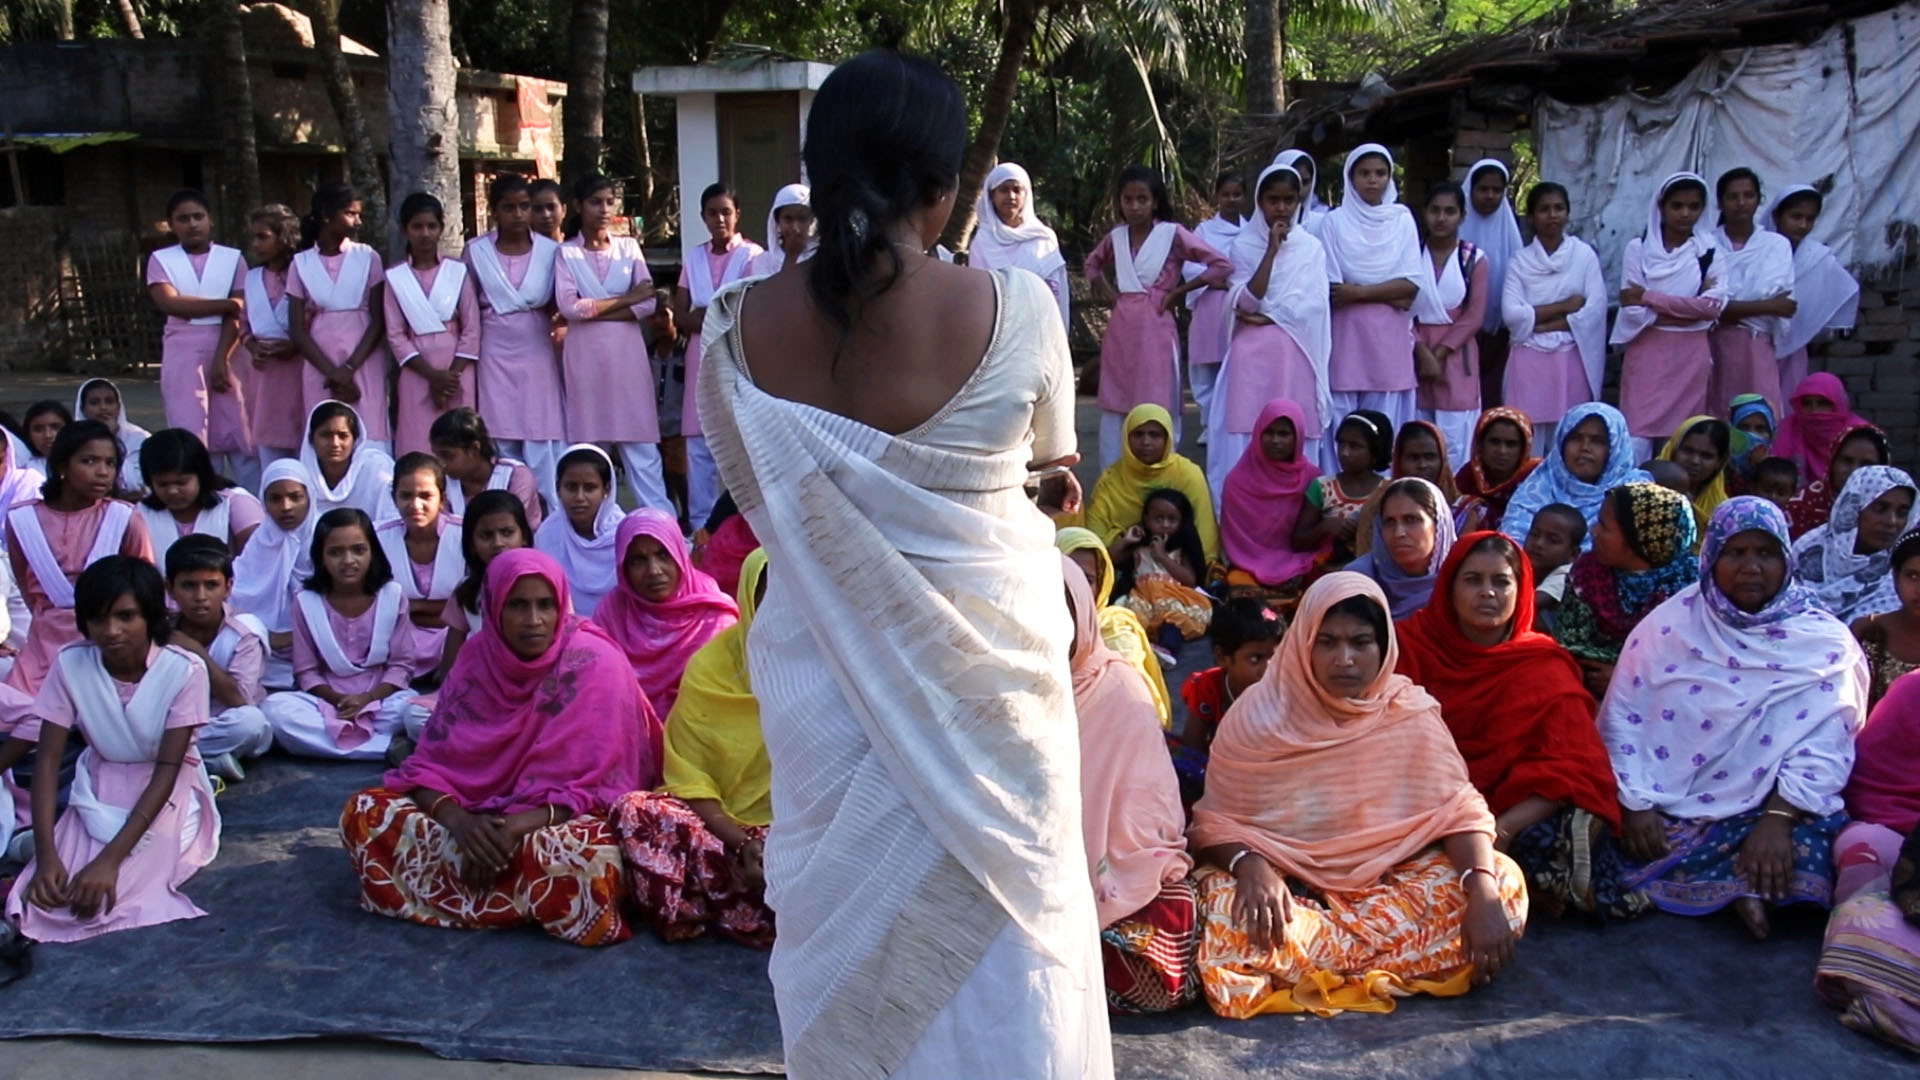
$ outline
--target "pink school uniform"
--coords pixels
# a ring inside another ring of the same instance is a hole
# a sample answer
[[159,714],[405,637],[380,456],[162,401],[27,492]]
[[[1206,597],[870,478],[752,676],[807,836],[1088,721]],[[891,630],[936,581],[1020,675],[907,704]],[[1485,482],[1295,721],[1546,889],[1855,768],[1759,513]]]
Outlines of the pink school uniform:
[[[1473,433],[1481,411],[1481,389],[1478,336],[1490,305],[1491,267],[1487,258],[1476,246],[1461,240],[1452,254],[1433,267],[1436,298],[1446,317],[1445,322],[1425,317],[1416,319],[1416,339],[1433,349],[1444,345],[1453,349],[1442,364],[1440,378],[1416,385],[1417,415],[1439,427],[1450,447],[1472,447]],[[1422,251],[1433,266],[1430,252]],[[1491,302],[1497,308],[1497,296]]]
[[[594,320],[590,316],[597,301],[625,295],[636,282],[652,280],[637,241],[630,237],[613,237],[607,251],[588,251],[578,235],[561,244],[555,272],[555,299],[559,310],[569,321],[562,354],[568,438],[573,442],[615,443],[631,484],[642,503],[665,509],[673,505],[667,496],[658,447],[660,437],[654,385],[646,340],[638,322]],[[645,319],[657,303],[650,297],[630,307],[636,319]]]
[[[95,646],[79,641],[60,651],[19,735],[36,739],[45,723],[79,731],[88,746],[78,760],[69,806],[54,825],[54,844],[70,877],[88,865],[117,834],[152,778],[162,738],[168,729],[202,727],[208,719],[208,676],[202,662],[177,647],[152,647],[146,673],[138,683],[123,683],[107,674]],[[71,943],[108,933],[205,915],[179,888],[218,854],[221,820],[199,750],[190,745],[168,800],[118,870],[114,907],[82,921],[68,909],[48,911],[26,902],[26,894],[38,870],[37,858],[18,879],[7,901],[6,914],[30,940]]]
[[[1227,290],[1223,287],[1205,287],[1187,295],[1187,305],[1192,313],[1188,333],[1188,381],[1205,427],[1211,430],[1211,402],[1227,347],[1226,322]],[[1231,257],[1231,249],[1244,222],[1230,221],[1216,214],[1197,223],[1193,231],[1201,241]],[[1191,262],[1182,266],[1182,280],[1192,280],[1207,270],[1205,263]]]
[[[499,252],[494,232],[469,241],[464,259],[473,272],[481,312],[480,359],[475,379],[479,405],[494,439],[506,444],[502,451],[527,463],[536,477],[549,475],[567,440],[560,362],[554,346],[552,317],[558,244],[543,235],[531,235],[531,251],[516,256]],[[557,504],[557,492],[546,494]]]
[[10,509],[7,516],[8,555],[15,578],[33,618],[27,640],[5,681],[28,694],[37,693],[60,648],[81,639],[73,609],[75,583],[85,568],[102,557],[118,554],[155,561],[145,522],[129,502],[105,498],[81,511],[55,511],[42,502],[23,503]]
[[163,565],[167,552],[177,540],[186,535],[204,535],[219,538],[232,550],[235,546],[235,538],[257,528],[265,519],[264,507],[255,496],[237,486],[216,491],[217,506],[199,511],[192,522],[182,522],[169,510],[152,508],[144,500],[136,506],[147,529],[157,565]]
[[449,409],[476,405],[476,374],[470,371],[462,375],[459,394],[443,406],[437,403],[425,378],[406,366],[415,357],[444,372],[459,358],[478,364],[482,323],[473,279],[465,262],[442,258],[433,268],[421,271],[406,260],[387,269],[384,303],[387,343],[395,363],[400,366],[396,381],[395,457],[411,452],[432,452],[428,432],[434,420]]
[[[160,386],[168,425],[193,432],[216,457],[224,453],[251,454],[253,444],[247,413],[243,367],[251,367],[247,357],[236,351],[232,364],[233,383],[225,393],[214,393],[207,382],[225,318],[210,316],[188,320],[168,315],[163,332]],[[223,299],[244,290],[247,266],[239,250],[214,243],[205,253],[190,254],[177,244],[154,251],[147,264],[146,284],[170,283],[182,297],[197,299]]]
[[[297,690],[270,694],[263,707],[280,747],[294,754],[338,759],[377,760],[383,758],[394,732],[400,730],[413,694],[407,687],[413,675],[412,658],[419,653],[402,586],[393,580],[381,588],[372,605],[359,616],[348,618],[317,592],[303,589],[294,596],[292,626],[293,671]],[[354,717],[341,718],[333,707],[307,691],[324,684],[343,694],[364,693],[383,683],[399,688],[395,694],[371,702]]]
[[239,705],[223,705],[209,700],[209,719],[196,738],[201,755],[210,759],[230,752],[245,759],[260,756],[272,747],[272,730],[261,707],[266,695],[264,684],[269,645],[266,626],[258,618],[238,612],[228,603],[223,624],[208,650],[215,663],[221,666],[236,683],[245,701]]
[[[700,338],[694,335],[686,349],[680,432],[686,440],[688,463],[688,517],[693,522],[704,524],[719,496],[717,468],[706,443],[700,421],[697,399],[697,386],[701,352]],[[704,310],[717,292],[727,284],[750,276],[752,261],[765,251],[736,232],[725,252],[714,252],[711,243],[700,244],[698,250],[705,258],[698,264],[690,257],[684,260],[678,285],[688,291],[693,310]],[[703,266],[704,274],[691,273],[694,266]]]
[[[1550,254],[1537,237],[1517,254],[1510,265],[1500,301],[1501,314],[1512,343],[1505,372],[1503,396],[1508,406],[1526,414],[1534,427],[1533,452],[1536,456],[1560,445],[1554,436],[1560,421],[1574,406],[1599,399],[1605,375],[1608,295],[1598,255],[1581,239],[1567,234]],[[1563,301],[1575,295],[1583,297],[1583,306],[1567,316],[1568,330],[1536,331],[1536,308]]]
[[[1780,384],[1784,391],[1798,386],[1808,375],[1808,344],[1824,330],[1854,327],[1858,315],[1859,285],[1827,245],[1807,236],[1793,248],[1795,315],[1776,322],[1774,346],[1781,366]],[[1803,183],[1785,187],[1760,219],[1771,226],[1775,210],[1793,196],[1818,190]]]
[[[324,257],[317,247],[303,250],[294,257],[287,286],[289,295],[303,299],[309,311],[308,331],[324,355],[337,364],[346,361],[371,323],[371,290],[385,281],[379,254],[370,246],[344,240],[338,254]],[[387,383],[388,357],[376,347],[353,378],[361,397],[352,403],[364,421],[364,439],[389,446],[393,437],[389,418]],[[302,384],[303,418],[317,405],[333,396],[317,370],[303,362]]]
[[264,367],[256,368],[244,348],[248,340],[289,341],[287,290],[290,274],[261,266],[248,271],[244,282],[246,315],[241,324],[243,351],[237,351],[233,366],[251,373],[246,383],[250,428],[253,445],[264,458],[293,456],[304,440],[305,407],[302,374],[310,365],[295,351],[265,361]]
[[[1749,316],[1732,325],[1718,324],[1708,334],[1713,363],[1708,396],[1709,414],[1725,417],[1735,396],[1748,393],[1760,394],[1769,403],[1782,401],[1781,366],[1773,344],[1780,318],[1771,316]],[[1792,245],[1784,236],[1760,229],[1757,225],[1745,243],[1736,244],[1723,228],[1716,230],[1717,259],[1710,272],[1723,281],[1728,301],[1767,300],[1784,292],[1792,294],[1795,282]]]
[[[544,517],[537,482],[529,464],[504,457],[495,458],[493,470],[483,490],[505,490],[521,501],[527,518],[529,529],[537,531]],[[463,484],[450,478],[446,494],[447,512],[463,517],[470,497]]]
[[[1660,197],[1682,179],[1706,185],[1695,173],[1669,175],[1652,196],[1646,233],[1629,240],[1623,256],[1622,287],[1641,286],[1645,291],[1640,305],[1622,306],[1609,341],[1627,347],[1621,369],[1620,410],[1627,417],[1631,434],[1638,439],[1665,439],[1690,416],[1714,414],[1708,397],[1712,357],[1707,336],[1723,307],[1726,295],[1724,273],[1706,266],[1718,253],[1706,223],[1713,215],[1710,201],[1687,241],[1669,250],[1663,242]],[[1712,289],[1701,292],[1708,278],[1719,278]]]
[[[407,600],[446,600],[448,611],[459,606],[452,599],[455,589],[465,577],[466,569],[462,546],[462,520],[456,516],[442,514],[435,523],[439,541],[434,561],[422,564],[411,560],[405,538],[407,526],[402,520],[387,521],[376,528],[376,538],[388,560]],[[410,657],[410,667],[415,674],[433,672],[440,662],[447,633],[445,628],[414,625],[412,629],[413,651]]]

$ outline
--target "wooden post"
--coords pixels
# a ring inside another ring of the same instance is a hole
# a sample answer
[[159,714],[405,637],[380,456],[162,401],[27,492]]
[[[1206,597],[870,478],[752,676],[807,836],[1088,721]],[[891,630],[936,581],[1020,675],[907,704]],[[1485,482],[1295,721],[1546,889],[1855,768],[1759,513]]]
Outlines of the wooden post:
[[23,207],[27,205],[27,195],[18,159],[18,146],[14,140],[12,127],[10,123],[5,130],[6,142],[5,153],[7,158],[15,206]]

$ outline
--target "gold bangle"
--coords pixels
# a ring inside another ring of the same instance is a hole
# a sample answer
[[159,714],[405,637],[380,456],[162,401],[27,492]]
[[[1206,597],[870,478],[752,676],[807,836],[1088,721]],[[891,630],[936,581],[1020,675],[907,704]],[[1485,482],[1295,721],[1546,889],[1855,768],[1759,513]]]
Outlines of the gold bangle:
[[1798,811],[1769,808],[1765,811],[1765,816],[1776,816],[1788,819],[1797,823],[1801,817]]
[[429,817],[437,821],[437,811],[443,803],[453,796],[449,793],[442,795],[431,804],[427,812]]

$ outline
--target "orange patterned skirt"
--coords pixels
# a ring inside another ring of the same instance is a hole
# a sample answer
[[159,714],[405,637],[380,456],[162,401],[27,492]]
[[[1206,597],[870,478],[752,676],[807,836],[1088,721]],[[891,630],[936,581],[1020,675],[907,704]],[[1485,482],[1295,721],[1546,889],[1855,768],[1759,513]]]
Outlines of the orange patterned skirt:
[[[1466,900],[1451,862],[1437,847],[1393,868],[1372,888],[1327,894],[1323,900],[1295,895],[1283,945],[1269,951],[1256,950],[1232,918],[1235,878],[1212,867],[1197,875],[1202,927],[1196,962],[1209,1005],[1221,1016],[1242,1019],[1266,1013],[1392,1012],[1397,998],[1419,993],[1456,997],[1471,989],[1472,968],[1462,939]],[[1523,871],[1503,854],[1496,854],[1500,897],[1516,936],[1524,929],[1528,905]]]
[[1109,1008],[1120,1013],[1152,1013],[1173,1010],[1197,998],[1200,984],[1194,974],[1197,902],[1191,877],[1163,886],[1160,893],[1142,909],[1102,930],[1101,945]]
[[626,893],[619,849],[604,817],[579,816],[557,826],[540,828],[523,839],[509,866],[489,889],[477,892],[460,880],[461,861],[450,833],[403,793],[376,788],[357,793],[346,803],[341,820],[342,839],[361,884],[361,904],[367,911],[431,926],[467,929],[498,929],[537,924],[550,935],[583,946],[610,945],[629,939],[632,931],[619,910]]

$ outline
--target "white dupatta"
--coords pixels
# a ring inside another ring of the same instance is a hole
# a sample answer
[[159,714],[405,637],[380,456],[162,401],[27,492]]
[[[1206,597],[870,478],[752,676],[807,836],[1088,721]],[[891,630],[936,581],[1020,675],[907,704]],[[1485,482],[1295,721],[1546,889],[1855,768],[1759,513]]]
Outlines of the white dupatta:
[[759,247],[736,233],[728,250],[726,260],[722,266],[719,283],[714,282],[710,270],[710,244],[700,244],[686,257],[688,289],[692,308],[699,309],[707,307],[719,289],[746,276],[752,260],[763,251]]
[[553,300],[553,273],[559,245],[546,236],[531,234],[532,247],[527,271],[518,288],[512,285],[498,252],[496,233],[489,233],[468,243],[465,256],[489,305],[496,314],[506,315],[543,308]]
[[[489,476],[485,490],[508,490],[514,467],[519,466],[524,467],[524,463],[505,457],[500,457],[495,460],[494,466]],[[447,488],[446,497],[447,507],[453,515],[464,515],[468,499],[463,484],[450,478]]]
[[[534,547],[555,559],[566,573],[573,592],[572,599],[575,612],[590,618],[601,600],[616,586],[620,571],[618,554],[613,550],[619,525],[626,515],[610,491],[596,513],[592,538],[581,537],[562,508],[544,518],[534,536]],[[591,450],[607,463],[608,471],[612,473],[612,461],[603,449],[589,443],[570,445],[556,460],[556,471],[560,460],[577,450]],[[554,482],[557,489],[560,478],[556,475]]]
[[[977,226],[968,248],[969,265],[986,270],[1010,266],[1026,269],[1045,279],[1066,266],[1055,231],[1039,219],[1034,202],[1034,188],[1027,170],[1015,163],[1005,162],[996,166],[986,177],[976,206]],[[1023,217],[1019,225],[1009,226],[1001,219],[992,202],[992,192],[1011,180],[1027,193]]]
[[560,246],[560,257],[564,259],[577,292],[582,296],[597,301],[607,300],[625,294],[633,286],[638,266],[641,279],[651,280],[638,244],[632,237],[616,236],[610,238],[610,245],[605,254],[610,258],[605,278],[596,275],[581,238],[575,237]]
[[[1360,285],[1375,285],[1398,279],[1410,280],[1417,288],[1411,311],[1414,317],[1430,322],[1449,322],[1437,301],[1431,264],[1422,251],[1412,212],[1398,202],[1398,189],[1390,174],[1394,166],[1391,153],[1381,144],[1368,142],[1350,151],[1343,166],[1344,198],[1320,223],[1318,236],[1327,250],[1327,259],[1334,281]],[[1353,184],[1352,173],[1361,158],[1377,154],[1386,160],[1390,175],[1379,204],[1368,203]]]
[[423,336],[446,332],[449,323],[456,318],[461,291],[468,272],[466,265],[458,260],[442,258],[438,265],[434,283],[430,293],[422,290],[417,274],[409,261],[398,263],[388,269],[386,280],[414,336]]
[[1130,227],[1122,223],[1109,234],[1114,258],[1115,275],[1118,291],[1124,294],[1144,294],[1159,277],[1171,253],[1177,227],[1174,223],[1161,221],[1155,224],[1136,253],[1130,247]]
[[[29,502],[14,506],[7,515],[23,555],[49,601],[57,608],[71,609],[75,603],[74,582],[61,567],[50,546],[35,509],[38,504]],[[86,566],[119,552],[134,511],[132,505],[120,500],[110,498],[86,560]]]
[[[164,508],[154,509],[143,500],[136,506],[148,528],[154,552],[160,563],[164,564],[167,552],[182,536],[178,522],[172,511]],[[199,511],[187,535],[203,535],[217,538],[231,545],[230,524],[231,500],[216,496],[216,506]]]
[[[376,523],[396,517],[398,513],[392,502],[391,491],[394,462],[386,453],[369,445],[365,438],[365,426],[357,411],[347,406],[352,413],[355,438],[348,467],[338,484],[329,485],[321,468],[310,435],[301,443],[299,462],[307,471],[306,483],[312,504],[309,517],[315,518],[333,509],[350,506],[362,510]],[[308,415],[307,430],[311,433],[313,412],[328,404],[344,404],[330,399],[315,405]]]
[[[810,207],[810,189],[806,184],[790,183],[779,189],[774,198],[767,217],[766,234],[766,249],[751,260],[748,272],[749,276],[764,276],[778,272],[787,266],[787,255],[779,238],[778,227],[778,214],[781,209],[793,206]],[[817,224],[810,229],[808,243],[795,261],[803,262],[812,257],[818,245]]]
[[[233,279],[241,261],[241,254],[237,249],[217,244],[210,245],[203,270],[198,274],[194,271],[190,255],[179,244],[155,250],[152,257],[162,268],[176,291],[183,297],[207,300],[224,300],[231,296]],[[224,316],[213,315],[189,318],[182,321],[194,325],[218,325],[224,321]]]
[[404,594],[397,579],[381,587],[375,598],[373,635],[364,660],[357,664],[350,659],[332,628],[325,598],[309,589],[301,589],[297,596],[298,611],[319,655],[333,676],[342,678],[356,676],[370,669],[385,667],[388,660],[392,638],[404,608]]
[[412,563],[406,540],[407,522],[398,519],[385,522],[376,528],[376,538],[394,571],[394,580],[400,584],[408,600],[444,600],[450,598],[465,574],[461,521],[457,516],[446,516],[438,523],[437,546],[429,587],[423,593],[419,588],[411,571]]
[[[1266,293],[1258,298],[1260,313],[1284,330],[1309,361],[1314,375],[1316,414],[1324,425],[1334,416],[1329,377],[1331,346],[1331,312],[1328,288],[1328,255],[1322,242],[1296,220],[1272,263]],[[1222,340],[1229,344],[1217,384],[1230,392],[1214,394],[1208,427],[1228,432],[1227,416],[1231,403],[1231,338],[1240,326],[1236,314],[1241,295],[1246,293],[1265,253],[1271,227],[1258,209],[1239,229],[1228,250],[1233,269],[1227,303],[1224,307]],[[1270,165],[1257,179],[1254,190],[1276,171],[1298,174],[1290,165]]]
[[1471,192],[1474,176],[1491,167],[1501,173],[1510,191],[1511,171],[1505,163],[1495,158],[1483,158],[1469,166],[1466,176],[1468,190],[1464,217],[1459,228],[1459,238],[1473,244],[1489,261],[1488,285],[1490,297],[1482,327],[1483,332],[1494,333],[1502,326],[1502,315],[1497,301],[1502,295],[1512,261],[1525,246],[1509,195],[1503,195],[1500,207],[1491,215],[1480,214],[1473,206]]
[[244,294],[249,330],[254,337],[263,340],[288,340],[290,336],[289,322],[290,298],[283,285],[281,299],[276,303],[271,300],[266,281],[267,268],[263,266],[250,269],[245,277]]
[[[1548,253],[1537,237],[1515,257],[1498,303],[1513,344],[1547,352],[1557,351],[1570,343],[1576,347],[1587,377],[1591,400],[1598,400],[1603,386],[1607,352],[1606,323],[1608,302],[1606,282],[1597,254],[1583,240],[1567,234],[1553,253]],[[1535,332],[1535,307],[1561,302],[1575,295],[1583,296],[1583,306],[1566,317],[1570,331]]]
[[[127,824],[131,809],[103,801],[96,794],[91,776],[94,758],[124,765],[156,762],[171,706],[201,662],[177,648],[158,648],[131,699],[122,704],[112,678],[101,661],[99,648],[88,643],[76,643],[63,648],[56,658],[77,715],[85,717],[84,734],[87,746],[76,766],[68,804],[95,842],[109,844]],[[152,834],[149,830],[136,845],[136,851],[145,846]]]
[[[1774,341],[1777,355],[1785,358],[1805,348],[1824,330],[1853,328],[1858,318],[1859,284],[1842,265],[1829,247],[1809,236],[1793,248],[1794,296],[1797,306],[1794,316],[1776,322]],[[1799,184],[1786,188],[1763,216],[1762,224],[1771,228],[1778,208],[1795,195],[1819,190],[1809,185]]]
[[[237,611],[257,618],[271,632],[284,633],[291,629],[290,599],[300,582],[311,573],[310,552],[311,540],[320,512],[310,501],[307,517],[292,531],[283,530],[269,513],[233,563],[234,584],[230,602]],[[261,492],[262,498],[273,484],[287,479],[300,483],[308,492],[311,500],[312,487],[308,471],[296,458],[274,460],[263,473]]]
[[248,635],[260,640],[263,650],[269,646],[269,634],[264,624],[256,617],[248,614],[229,610],[208,651],[213,660],[223,668],[230,669],[239,644]]
[[[1726,299],[1726,275],[1716,262],[1725,255],[1716,251],[1713,233],[1706,223],[1716,216],[1711,195],[1706,196],[1704,208],[1689,237],[1671,251],[1665,247],[1660,200],[1678,183],[1691,180],[1710,190],[1703,179],[1693,172],[1677,172],[1664,179],[1650,199],[1648,225],[1642,236],[1629,239],[1623,257],[1622,287],[1641,286],[1646,290],[1680,297],[1709,296]],[[1609,341],[1614,344],[1627,344],[1644,331],[1657,325],[1658,313],[1644,305],[1622,305]],[[1711,330],[1716,320],[1707,319],[1666,328],[1678,331]],[[1712,255],[1716,263],[1703,274],[1701,261]],[[1715,287],[1702,293],[1702,286],[1707,278],[1715,279]]]
[[338,278],[328,275],[320,250],[316,247],[299,252],[294,258],[293,271],[299,274],[305,290],[308,305],[320,311],[353,311],[366,306],[368,282],[376,257],[372,247],[349,240],[343,240],[341,246],[342,262]]
[[[1795,280],[1792,244],[1782,235],[1761,229],[1757,219],[1754,228],[1745,244],[1736,249],[1723,226],[1714,230],[1717,258],[1710,273],[1722,279],[1729,301],[1749,301],[1770,299],[1782,293],[1793,294]],[[1777,336],[1778,316],[1750,316],[1740,320],[1738,325],[1754,334],[1772,338]]]

